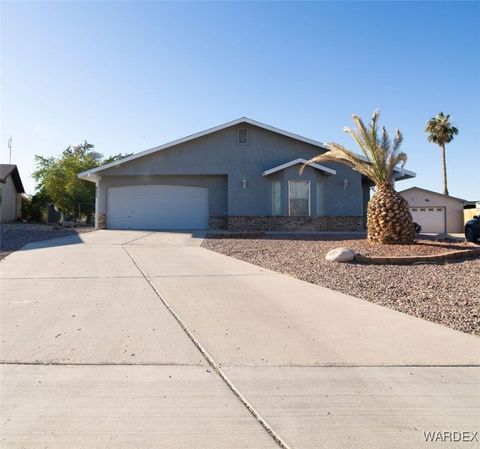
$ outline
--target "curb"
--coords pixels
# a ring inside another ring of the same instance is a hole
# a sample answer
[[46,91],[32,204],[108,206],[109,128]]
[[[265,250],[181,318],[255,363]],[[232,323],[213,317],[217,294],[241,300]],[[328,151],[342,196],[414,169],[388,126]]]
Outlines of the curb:
[[215,238],[220,239],[226,239],[230,238],[235,239],[240,239],[244,238],[244,239],[264,237],[266,235],[264,231],[250,232],[230,232],[226,232],[214,233],[207,233],[206,238],[215,239]]
[[443,263],[455,260],[462,260],[480,257],[480,248],[473,248],[468,250],[462,250],[446,253],[434,255],[416,256],[388,257],[370,257],[359,254],[356,255],[355,262],[363,264],[388,265],[409,265],[419,263]]

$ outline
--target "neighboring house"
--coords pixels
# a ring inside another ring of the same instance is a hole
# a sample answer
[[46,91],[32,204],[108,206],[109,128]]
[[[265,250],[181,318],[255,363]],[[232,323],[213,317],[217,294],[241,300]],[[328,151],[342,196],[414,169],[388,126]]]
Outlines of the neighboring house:
[[[158,147],[147,150],[118,161],[81,173],[79,177],[96,183],[96,227],[118,229],[228,229],[234,231],[254,230],[357,231],[363,229],[371,182],[342,163],[310,164],[300,176],[299,169],[306,160],[326,150],[324,144],[247,118],[241,118]],[[414,177],[415,173],[399,169],[395,171],[397,180]]]
[[3,222],[15,221],[17,219],[21,218],[22,197],[25,192],[22,183],[17,166],[10,164],[0,164],[0,221]]
[[417,187],[413,187],[398,193],[406,199],[409,204],[413,220],[422,226],[422,232],[433,233],[460,233],[464,231],[463,210],[465,200],[425,189]]

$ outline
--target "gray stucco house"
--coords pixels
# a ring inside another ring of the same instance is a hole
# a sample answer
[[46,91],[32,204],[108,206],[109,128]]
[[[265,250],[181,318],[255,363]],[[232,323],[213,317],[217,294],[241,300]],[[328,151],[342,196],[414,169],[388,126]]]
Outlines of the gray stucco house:
[[0,222],[10,222],[21,218],[22,197],[25,192],[17,166],[13,164],[0,164]]
[[[322,143],[244,117],[224,124],[133,155],[122,160],[81,173],[78,177],[96,183],[96,226],[100,228],[123,229],[227,229],[232,231],[261,230],[347,231],[360,230],[364,227],[367,203],[369,199],[370,182],[359,173],[341,164],[310,164],[300,176],[299,169],[304,162],[320,152],[328,151]],[[411,178],[416,174],[399,168],[396,172],[396,180]]]

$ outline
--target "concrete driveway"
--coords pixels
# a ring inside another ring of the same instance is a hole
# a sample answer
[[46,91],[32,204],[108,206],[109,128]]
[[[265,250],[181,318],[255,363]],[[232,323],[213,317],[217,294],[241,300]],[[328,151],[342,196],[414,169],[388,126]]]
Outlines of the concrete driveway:
[[[1,448],[164,448],[169,449],[248,448],[380,448],[459,447],[457,442],[425,442],[424,432],[471,432],[469,439],[480,429],[480,339],[203,249],[201,234],[128,231],[98,231],[81,235],[31,244],[0,262],[1,294]],[[461,447],[478,447],[478,442],[463,442]]]

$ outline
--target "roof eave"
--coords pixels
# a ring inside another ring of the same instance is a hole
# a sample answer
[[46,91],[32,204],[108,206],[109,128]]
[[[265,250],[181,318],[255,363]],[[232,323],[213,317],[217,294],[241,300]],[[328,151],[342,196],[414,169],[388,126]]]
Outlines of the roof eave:
[[80,173],[76,176],[80,179],[92,182],[96,182],[100,180],[101,178],[101,176],[97,175],[92,173],[92,171],[88,171]]
[[416,173],[411,171],[399,168],[395,169],[396,175],[394,175],[395,182],[396,181],[401,181],[409,179],[412,179],[416,177]]
[[440,196],[444,196],[465,203],[469,202],[468,201],[462,198],[455,197],[450,195],[446,195],[442,193],[423,188],[417,186],[413,186],[413,187],[408,188],[398,192],[399,193],[404,193],[415,189]]
[[296,159],[288,162],[277,166],[263,172],[262,175],[264,176],[268,176],[274,173],[278,172],[295,165],[301,164],[305,164],[323,172],[324,174],[329,175],[336,175],[336,170],[329,168],[319,164],[313,163],[308,163],[307,159],[300,158]]
[[313,145],[328,151],[325,143],[304,137],[254,120],[246,117],[242,117],[232,121],[207,129],[167,143],[159,146],[148,149],[132,155],[120,160],[80,173],[79,176],[83,179],[80,175],[87,176],[125,163],[139,158],[195,139],[242,123],[247,123],[251,125],[259,127],[281,135]]
[[12,179],[15,185],[15,187],[17,191],[17,193],[21,194],[25,193],[25,190],[17,167],[16,165],[14,169],[11,173]]

